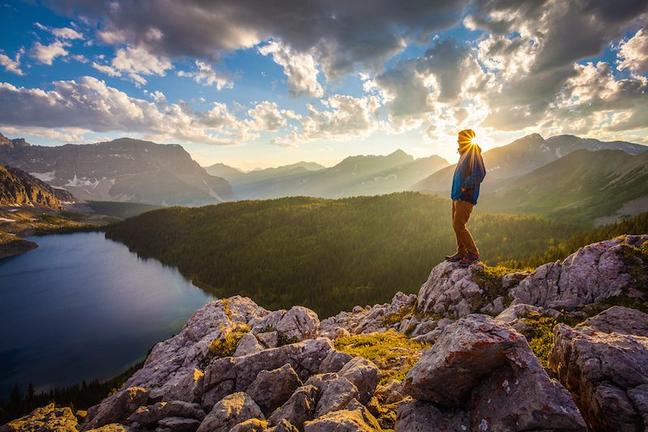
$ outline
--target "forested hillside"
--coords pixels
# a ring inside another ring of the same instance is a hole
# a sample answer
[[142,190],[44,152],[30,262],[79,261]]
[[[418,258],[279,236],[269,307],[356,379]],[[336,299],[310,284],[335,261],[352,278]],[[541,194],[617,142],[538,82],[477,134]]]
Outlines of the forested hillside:
[[[449,200],[411,192],[389,195],[332,200],[298,197],[264,201],[242,201],[198,208],[172,208],[153,211],[111,226],[106,230],[109,237],[123,242],[142,256],[156,258],[167,264],[176,266],[197,284],[220,297],[238,294],[249,296],[267,308],[289,307],[298,303],[314,309],[323,317],[359,304],[372,304],[389,300],[396,291],[415,292],[428,275],[430,267],[440,262],[445,254],[454,251],[454,239],[449,219]],[[524,265],[575,234],[584,234],[577,227],[532,216],[484,214],[477,209],[471,225],[485,259],[490,265],[503,261]],[[645,217],[636,230],[648,231]],[[616,231],[611,229],[605,235],[614,235]],[[623,228],[620,232],[634,231]]]

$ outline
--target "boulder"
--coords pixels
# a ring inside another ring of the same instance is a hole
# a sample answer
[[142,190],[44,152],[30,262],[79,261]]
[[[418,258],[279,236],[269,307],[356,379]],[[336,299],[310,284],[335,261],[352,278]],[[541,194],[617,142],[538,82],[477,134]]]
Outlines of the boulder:
[[245,392],[238,392],[225,397],[216,404],[208,415],[204,419],[198,428],[198,432],[227,432],[235,426],[249,419],[264,419],[263,414],[257,404]]
[[315,312],[302,306],[293,306],[289,311],[282,310],[274,311],[263,317],[256,320],[252,323],[253,328],[253,332],[258,333],[270,331],[275,331],[279,334],[279,338],[289,342],[297,342],[316,337],[318,334],[320,322]]
[[326,373],[337,372],[354,357],[349,354],[335,350],[332,350],[326,357],[323,361],[320,366],[319,373]]
[[257,340],[266,348],[274,348],[278,346],[278,342],[279,340],[277,331],[272,331],[268,332],[257,333],[256,336]]
[[157,432],[195,432],[198,428],[201,423],[202,422],[194,418],[178,417],[169,417],[162,419],[158,423],[158,427],[154,430]]
[[359,432],[378,431],[382,430],[376,419],[368,410],[364,408],[347,409],[330,412],[312,421],[307,421],[304,425],[304,432]]
[[128,417],[125,422],[127,424],[152,425],[165,418],[170,417],[176,417],[200,420],[204,419],[205,413],[198,404],[181,401],[171,401],[169,402],[159,402],[152,405],[145,406],[141,406],[135,410],[135,412]]
[[329,339],[323,338],[317,338],[266,350],[253,354],[241,357],[228,357],[215,360],[206,368],[202,390],[202,407],[209,407],[230,393],[240,391],[245,391],[256,378],[261,371],[276,369],[288,364],[292,367],[302,381],[306,380],[314,373],[318,371],[323,360],[334,349]]
[[287,420],[283,419],[279,423],[272,427],[268,429],[268,432],[299,432],[299,429],[293,425]]
[[613,307],[573,328],[560,324],[554,328],[554,345],[549,358],[549,367],[555,372],[559,379],[572,393],[591,430],[596,432],[609,431],[644,431],[648,426],[648,315],[633,309],[622,307]]
[[338,372],[339,376],[347,379],[357,387],[359,394],[358,400],[362,403],[366,404],[370,400],[374,393],[379,380],[380,369],[371,361],[361,357],[355,357],[344,365]]
[[316,387],[319,391],[319,398],[315,410],[315,418],[319,417],[329,412],[339,410],[344,408],[353,400],[359,398],[359,393],[357,387],[347,379],[339,376],[333,373],[314,376],[306,382]]
[[313,419],[315,415],[315,411],[319,392],[318,388],[309,384],[298,388],[283,405],[274,411],[269,419],[271,425],[279,426],[283,420],[289,421],[291,425],[301,430],[305,421]]
[[83,430],[88,430],[112,423],[119,423],[125,420],[142,405],[146,405],[149,399],[149,391],[141,387],[129,387],[114,394],[105,399],[99,404],[88,409],[87,416],[83,425]]
[[[443,412],[431,403],[422,401],[412,401],[407,403],[400,405],[395,426],[395,432],[465,432],[470,430],[470,422],[466,413],[462,411],[457,411]],[[481,432],[483,429],[475,429]]]
[[470,315],[447,327],[434,346],[424,352],[421,358],[408,374],[403,384],[404,391],[415,399],[431,403],[441,410],[465,411],[473,430],[546,430],[585,431],[584,421],[566,389],[549,377],[529,348],[525,338],[512,328],[484,315]]
[[644,298],[644,294],[640,288],[640,281],[636,280],[637,267],[642,267],[640,254],[636,252],[638,247],[648,240],[648,235],[629,235],[603,241],[585,246],[561,261],[545,264],[538,268],[510,291],[515,303],[523,303],[546,307],[571,309],[612,297],[621,296],[633,298]]
[[253,333],[248,333],[240,339],[235,352],[234,353],[235,357],[247,355],[256,353],[263,350],[264,348],[259,342]]
[[417,309],[420,313],[433,314],[437,316],[455,319],[460,318],[477,311],[484,303],[483,299],[487,297],[486,292],[475,282],[475,273],[480,270],[476,264],[464,269],[456,263],[446,261],[434,267],[427,280],[421,288],[418,294]]
[[267,421],[258,419],[249,419],[241,423],[240,423],[228,431],[230,432],[267,432]]
[[66,407],[62,408],[58,408],[52,403],[43,407],[35,409],[29,414],[20,418],[10,421],[3,427],[5,431],[16,432],[77,432],[77,420],[70,408]]
[[290,364],[285,364],[280,368],[269,371],[264,370],[260,372],[256,378],[249,386],[246,391],[259,406],[265,414],[270,414],[278,407],[288,400],[295,390],[303,384]]

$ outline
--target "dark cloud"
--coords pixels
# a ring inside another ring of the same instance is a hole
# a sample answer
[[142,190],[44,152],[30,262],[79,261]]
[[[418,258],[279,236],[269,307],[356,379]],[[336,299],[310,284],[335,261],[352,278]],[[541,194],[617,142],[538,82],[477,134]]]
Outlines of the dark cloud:
[[403,48],[404,40],[417,38],[457,23],[469,0],[381,0],[359,1],[319,0],[189,0],[185,1],[163,0],[126,0],[109,2],[102,0],[63,0],[50,2],[53,6],[71,16],[79,14],[99,23],[114,42],[122,36],[131,44],[143,45],[154,52],[169,56],[215,57],[230,50],[250,46],[269,37],[277,38],[299,51],[313,50],[327,75],[333,76],[348,72],[358,65],[369,67],[382,66],[382,62]]

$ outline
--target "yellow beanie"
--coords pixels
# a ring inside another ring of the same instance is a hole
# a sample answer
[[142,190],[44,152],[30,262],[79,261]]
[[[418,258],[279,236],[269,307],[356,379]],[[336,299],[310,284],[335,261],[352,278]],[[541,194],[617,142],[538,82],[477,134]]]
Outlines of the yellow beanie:
[[459,151],[461,152],[473,144],[472,141],[475,138],[476,134],[472,129],[466,129],[458,132]]

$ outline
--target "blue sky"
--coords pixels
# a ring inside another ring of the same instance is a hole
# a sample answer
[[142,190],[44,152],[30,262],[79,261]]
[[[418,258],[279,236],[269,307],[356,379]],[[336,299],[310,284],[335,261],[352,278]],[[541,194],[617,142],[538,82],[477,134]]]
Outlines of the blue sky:
[[[10,137],[24,136],[32,143],[46,145],[93,142],[127,135],[164,143],[181,143],[203,165],[220,162],[247,169],[311,160],[330,165],[353,154],[386,154],[400,148],[418,157],[437,154],[454,161],[455,132],[468,126],[477,130],[481,147],[490,148],[535,131],[547,136],[563,133],[648,143],[647,86],[648,52],[647,9],[643,2],[620,1],[613,12],[602,0],[576,0],[570,3],[521,1],[517,4],[463,0],[390,2],[383,0],[346,5],[316,0],[307,8],[288,0],[281,9],[255,0],[232,2],[170,2],[163,0],[123,1],[73,1],[64,2],[14,1],[1,3],[0,78],[0,131]],[[578,37],[564,39],[572,27],[579,28]]]

